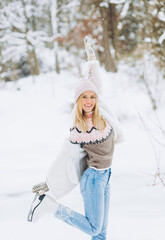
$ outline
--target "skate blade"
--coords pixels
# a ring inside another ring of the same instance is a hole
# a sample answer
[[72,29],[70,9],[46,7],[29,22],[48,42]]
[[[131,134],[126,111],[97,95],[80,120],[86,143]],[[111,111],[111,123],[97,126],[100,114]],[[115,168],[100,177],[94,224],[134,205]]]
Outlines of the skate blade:
[[33,211],[32,210],[34,201],[35,201],[38,196],[37,192],[32,202],[28,215],[27,220],[28,222],[32,222],[32,215],[33,217],[32,213]]

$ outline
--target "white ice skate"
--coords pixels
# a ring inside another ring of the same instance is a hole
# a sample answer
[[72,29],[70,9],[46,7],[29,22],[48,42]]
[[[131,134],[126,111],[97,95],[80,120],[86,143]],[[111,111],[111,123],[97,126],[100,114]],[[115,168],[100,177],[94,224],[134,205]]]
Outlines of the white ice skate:
[[43,194],[44,195],[39,195],[37,192],[32,203],[28,216],[27,220],[30,222],[37,222],[41,216],[42,216],[47,213],[51,213],[55,214],[59,206],[59,203],[58,203],[51,198],[50,196]]

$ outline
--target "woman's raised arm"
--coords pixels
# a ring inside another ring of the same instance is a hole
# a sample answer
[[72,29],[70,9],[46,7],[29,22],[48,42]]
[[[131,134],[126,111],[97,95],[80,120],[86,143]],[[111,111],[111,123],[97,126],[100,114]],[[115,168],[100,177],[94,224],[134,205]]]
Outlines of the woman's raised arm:
[[88,64],[88,79],[93,82],[96,86],[100,95],[102,95],[102,90],[103,92],[102,87],[103,89],[102,85],[102,82],[99,71],[99,61],[96,60],[95,52],[91,45],[90,39],[87,35],[84,39],[85,48],[87,56]]

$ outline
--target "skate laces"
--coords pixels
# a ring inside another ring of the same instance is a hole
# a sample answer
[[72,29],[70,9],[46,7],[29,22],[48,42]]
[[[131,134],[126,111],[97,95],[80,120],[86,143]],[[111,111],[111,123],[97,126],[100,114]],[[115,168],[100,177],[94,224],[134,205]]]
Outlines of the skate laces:
[[39,193],[37,194],[42,195],[45,194],[48,190],[49,192],[49,189],[46,183],[47,182],[41,182],[39,183],[34,185],[32,189],[33,194],[34,193]]

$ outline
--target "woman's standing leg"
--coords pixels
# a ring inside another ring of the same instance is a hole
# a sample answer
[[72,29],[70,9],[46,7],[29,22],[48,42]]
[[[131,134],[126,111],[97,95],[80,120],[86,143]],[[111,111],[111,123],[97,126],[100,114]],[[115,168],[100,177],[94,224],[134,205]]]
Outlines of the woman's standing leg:
[[92,236],[98,235],[101,231],[103,225],[104,213],[104,188],[106,183],[104,182],[104,178],[100,178],[93,169],[88,168],[84,173],[81,178],[80,185],[80,189],[83,197],[85,212],[85,216],[72,210],[69,208],[61,204],[60,205],[55,215],[58,219],[62,220],[70,225],[75,227]]
[[92,240],[105,240],[106,238],[107,233],[108,221],[109,216],[110,200],[110,183],[111,169],[109,169],[108,179],[107,183],[105,187],[104,198],[104,217],[102,229],[100,233],[96,236],[94,236],[93,235]]

